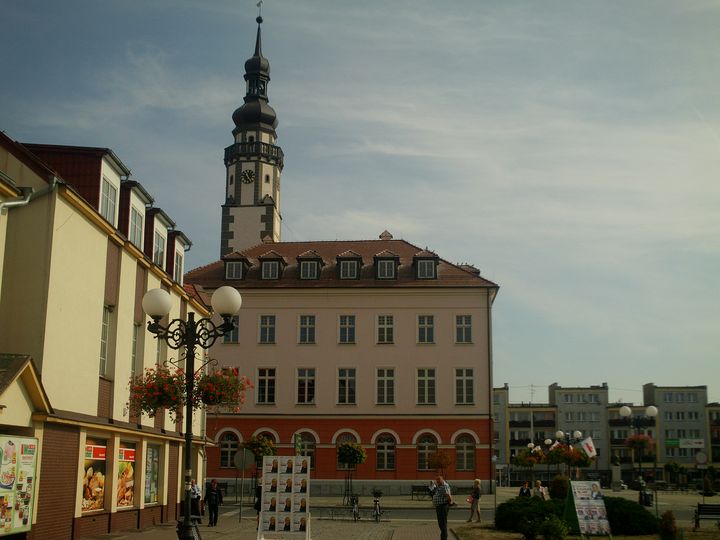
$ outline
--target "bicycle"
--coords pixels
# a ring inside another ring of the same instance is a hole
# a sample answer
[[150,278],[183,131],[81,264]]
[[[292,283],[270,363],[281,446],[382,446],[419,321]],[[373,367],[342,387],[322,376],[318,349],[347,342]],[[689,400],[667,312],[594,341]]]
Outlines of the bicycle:
[[383,512],[380,505],[380,497],[382,496],[382,492],[379,490],[373,490],[373,509],[372,514],[375,521],[379,522]]
[[360,519],[359,502],[358,497],[353,496],[350,498],[350,502],[352,506],[352,516],[354,521],[356,522]]

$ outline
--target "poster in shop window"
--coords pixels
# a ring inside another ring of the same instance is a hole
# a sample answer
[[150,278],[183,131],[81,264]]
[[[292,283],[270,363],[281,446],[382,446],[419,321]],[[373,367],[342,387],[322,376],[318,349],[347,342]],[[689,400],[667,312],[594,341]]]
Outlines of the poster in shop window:
[[261,504],[260,523],[257,539],[280,538],[309,538],[309,504],[310,456],[265,456],[263,460],[263,475],[261,481]]
[[118,465],[117,492],[116,503],[118,507],[132,507],[134,504],[134,482],[136,445],[133,443],[127,443],[121,442],[118,451]]
[[34,486],[36,485],[36,471],[38,443],[37,439],[33,438],[0,435],[0,536],[14,534],[30,530],[32,523],[32,515],[35,502]]
[[106,462],[107,442],[102,440],[87,438],[84,453],[84,473],[82,485],[82,511],[84,512],[104,509]]

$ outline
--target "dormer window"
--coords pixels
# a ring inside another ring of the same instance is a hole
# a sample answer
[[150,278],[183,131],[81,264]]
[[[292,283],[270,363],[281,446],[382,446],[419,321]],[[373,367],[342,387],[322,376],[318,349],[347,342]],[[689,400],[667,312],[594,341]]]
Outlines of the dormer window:
[[117,197],[117,189],[108,179],[103,177],[102,184],[102,188],[100,206],[100,212],[103,218],[115,227],[115,212]]
[[143,213],[138,210],[133,206],[131,209],[131,214],[129,232],[130,241],[139,249],[142,249],[143,227]]
[[273,280],[279,278],[279,261],[262,261],[262,280]]
[[340,279],[358,279],[358,262],[355,260],[346,260],[340,262]]
[[165,251],[166,239],[156,230],[154,234],[153,255],[153,263],[160,267],[164,269]]
[[436,279],[436,264],[434,260],[417,260],[417,279]]
[[377,268],[377,279],[396,279],[396,264],[395,260],[391,259],[381,259],[376,262]]
[[300,279],[306,280],[311,279],[318,279],[318,263],[315,261],[301,261],[300,266]]
[[229,280],[238,280],[243,278],[243,263],[239,261],[230,261],[226,262],[225,271],[225,278]]

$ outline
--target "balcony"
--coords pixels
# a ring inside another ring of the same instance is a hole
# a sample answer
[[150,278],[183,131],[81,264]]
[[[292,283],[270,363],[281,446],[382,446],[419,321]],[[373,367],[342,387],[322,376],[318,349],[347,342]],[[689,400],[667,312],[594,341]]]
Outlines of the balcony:
[[272,163],[276,163],[281,169],[283,166],[284,158],[284,154],[281,147],[258,141],[253,142],[237,143],[230,146],[225,149],[225,156],[224,160],[226,166],[234,162],[241,158],[245,158],[259,156]]
[[509,425],[512,429],[512,427],[521,428],[521,427],[528,428],[531,426],[531,422],[528,420],[510,420]]
[[522,439],[510,439],[509,441],[509,445],[512,446],[527,446],[527,444],[531,442],[531,438],[524,438]]
[[534,427],[553,427],[557,426],[555,420],[551,419],[552,420],[535,420],[534,423]]

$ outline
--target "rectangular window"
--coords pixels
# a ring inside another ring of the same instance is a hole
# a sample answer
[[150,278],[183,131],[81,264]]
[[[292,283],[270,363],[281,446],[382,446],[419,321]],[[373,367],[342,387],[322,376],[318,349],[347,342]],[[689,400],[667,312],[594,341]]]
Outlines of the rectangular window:
[[105,509],[104,499],[104,481],[107,473],[106,459],[111,456],[106,456],[107,448],[107,440],[101,439],[93,439],[87,436],[84,451],[84,477],[94,479],[102,479],[103,482],[97,482],[93,489],[82,489],[82,503],[81,507],[83,512]]
[[473,369],[469,368],[459,368],[455,370],[456,404],[461,404],[466,405],[474,403],[473,388]]
[[225,274],[226,279],[231,279],[233,280],[242,279],[242,272],[243,266],[242,262],[234,261],[226,262],[226,270]]
[[356,370],[353,368],[338,368],[338,404],[356,404]]
[[574,421],[574,416],[573,412],[565,412],[565,420],[566,422],[570,422]]
[[259,342],[263,344],[275,344],[275,337],[276,321],[274,315],[264,315],[260,317],[260,331]]
[[148,444],[146,450],[145,479],[145,487],[144,500],[145,504],[153,504],[159,502],[159,489],[160,467],[160,446]]
[[154,233],[153,260],[153,263],[164,269],[165,251],[165,247],[166,239],[156,230]]
[[267,280],[278,279],[279,275],[279,261],[262,261],[262,279]]
[[435,404],[435,368],[419,368],[417,371],[417,404]]
[[339,318],[339,343],[350,344],[355,343],[355,315],[340,315]]
[[471,315],[457,315],[456,318],[456,343],[472,343],[472,332]]
[[417,270],[419,279],[435,279],[435,272],[436,268],[435,261],[431,260],[419,260]]
[[142,332],[142,325],[138,323],[134,323],[133,326],[132,336],[131,353],[131,378],[136,376],[137,372],[143,369],[137,369],[141,366],[138,366],[138,359],[139,337]]
[[386,405],[390,405],[394,404],[394,369],[390,368],[377,368],[377,404]]
[[257,396],[257,403],[262,404],[275,404],[276,372],[275,368],[258,368],[258,381],[256,394]]
[[107,373],[108,363],[109,346],[110,326],[111,310],[110,306],[104,306],[103,311],[101,327],[100,353],[99,356],[99,375],[104,377]]
[[358,275],[357,269],[358,263],[354,261],[340,261],[340,279],[357,279]]
[[103,218],[105,218],[111,225],[115,226],[115,215],[117,188],[105,178],[102,179],[102,189],[100,205],[100,212]]
[[301,279],[318,279],[318,263],[315,261],[301,261],[300,266],[300,275]]
[[183,273],[183,253],[177,250],[175,254],[174,272],[174,276],[173,278],[176,283],[182,285]]
[[434,316],[430,315],[419,315],[418,318],[418,343],[434,343]]
[[315,343],[315,315],[301,315],[299,318],[299,343],[304,344],[311,344]]
[[395,279],[395,272],[396,264],[394,260],[377,260],[377,277],[380,279]]
[[130,231],[130,240],[134,245],[140,249],[142,249],[143,215],[143,214],[134,207],[131,208]]
[[315,388],[315,368],[299,368],[297,371],[297,402],[301,404],[314,404]]
[[239,316],[233,316],[232,319],[233,324],[233,328],[230,332],[226,332],[223,336],[223,343],[238,343],[239,339]]
[[382,344],[390,344],[394,342],[393,329],[393,315],[379,315],[377,318],[377,343]]
[[118,507],[134,507],[134,481],[135,467],[136,444],[128,442],[121,441],[118,450],[118,457],[116,503]]

